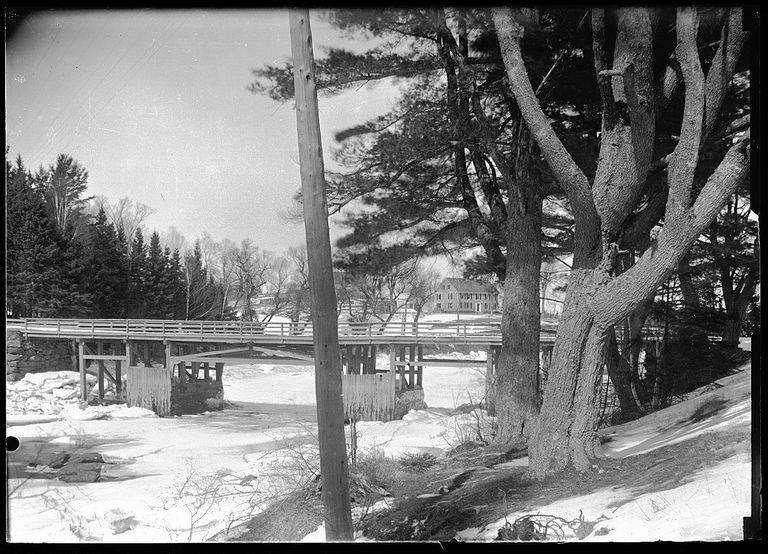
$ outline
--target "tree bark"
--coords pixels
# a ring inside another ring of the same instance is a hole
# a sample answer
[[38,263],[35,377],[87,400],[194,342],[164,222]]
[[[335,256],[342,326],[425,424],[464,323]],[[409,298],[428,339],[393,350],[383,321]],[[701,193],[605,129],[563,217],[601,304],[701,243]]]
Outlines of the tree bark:
[[512,444],[524,442],[528,437],[538,412],[538,380],[539,364],[540,314],[538,294],[541,262],[541,249],[540,238],[542,219],[542,199],[535,187],[531,186],[526,191],[526,213],[519,214],[511,210],[507,225],[507,265],[501,323],[502,343],[495,378],[495,412],[498,424],[497,441],[502,444]]
[[588,307],[589,297],[595,290],[596,270],[575,269],[571,271],[568,291],[559,324],[539,419],[530,437],[529,444],[530,473],[536,478],[565,469],[571,460],[571,445],[568,439],[573,421],[573,408],[584,355],[588,346],[593,346],[594,338],[590,341],[594,322],[594,318]]

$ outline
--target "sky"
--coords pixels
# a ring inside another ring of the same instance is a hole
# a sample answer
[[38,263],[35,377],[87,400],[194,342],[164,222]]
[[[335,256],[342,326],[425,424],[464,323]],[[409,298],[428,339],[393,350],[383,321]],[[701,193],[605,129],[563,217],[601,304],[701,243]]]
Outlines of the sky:
[[[111,203],[125,196],[150,206],[155,212],[145,223],[162,234],[173,226],[191,243],[207,231],[216,241],[252,239],[259,247],[278,253],[304,242],[303,225],[286,221],[284,214],[292,208],[292,197],[300,189],[295,113],[292,103],[280,104],[246,90],[254,69],[290,59],[288,12],[284,9],[242,11],[214,10],[47,11],[29,16],[6,43],[6,140],[11,158],[20,155],[28,168],[51,164],[59,153],[69,154],[89,172],[88,194],[105,196]],[[326,169],[331,166],[334,133],[388,111],[398,97],[397,87],[385,82],[318,99]],[[363,42],[344,39],[314,11],[311,16],[315,57],[322,57],[327,46],[343,46],[360,51],[366,47]],[[346,232],[331,218],[331,241]]]

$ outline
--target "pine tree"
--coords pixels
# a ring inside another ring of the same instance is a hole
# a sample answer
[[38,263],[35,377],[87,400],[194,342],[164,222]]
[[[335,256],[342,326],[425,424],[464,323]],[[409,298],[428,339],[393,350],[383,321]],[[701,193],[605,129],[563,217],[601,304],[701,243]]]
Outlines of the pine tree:
[[147,277],[147,246],[145,245],[141,227],[136,229],[129,259],[129,272],[128,311],[129,317],[138,319],[147,317],[146,312],[146,301],[145,296]]
[[69,223],[60,237],[61,261],[61,274],[60,285],[63,298],[61,311],[59,315],[63,317],[87,317],[92,311],[92,299],[90,293],[86,270],[86,262],[83,245],[80,239],[75,238],[75,232],[69,228],[73,224]]
[[173,277],[172,318],[181,320],[185,318],[185,303],[186,287],[182,262],[178,249],[175,249],[171,257],[169,267],[169,272]]
[[120,318],[125,316],[125,301],[128,293],[127,262],[124,251],[114,227],[107,219],[105,212],[101,209],[89,229],[86,269],[92,302],[92,316],[99,318]]
[[42,196],[32,186],[30,175],[18,157],[15,167],[6,158],[7,208],[6,270],[7,284],[7,313],[13,317],[55,316],[61,312],[62,300],[57,284],[61,277],[61,259],[60,238],[48,217]]
[[145,311],[145,317],[152,319],[162,319],[164,316],[164,311],[162,283],[165,270],[165,261],[158,233],[155,230],[150,237],[150,245],[147,253],[146,270],[147,268],[145,287],[143,296],[146,302]]

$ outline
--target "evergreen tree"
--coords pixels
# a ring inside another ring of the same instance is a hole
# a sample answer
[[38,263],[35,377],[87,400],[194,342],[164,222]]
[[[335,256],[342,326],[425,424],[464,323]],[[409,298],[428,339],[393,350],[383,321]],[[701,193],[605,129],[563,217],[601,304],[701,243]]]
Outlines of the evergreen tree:
[[64,233],[60,236],[61,260],[61,275],[60,284],[63,300],[60,315],[64,317],[88,317],[92,310],[92,299],[90,293],[86,270],[86,261],[82,242],[75,236],[75,232],[68,227],[74,224],[69,223]]
[[163,282],[165,270],[165,260],[158,233],[155,230],[150,237],[150,245],[147,253],[146,270],[147,268],[145,287],[143,296],[146,302],[145,311],[145,317],[152,319],[163,319],[164,315],[164,305]]
[[127,267],[127,259],[124,254],[124,247],[120,242],[114,227],[107,219],[105,212],[101,209],[89,229],[86,269],[90,293],[92,300],[92,316],[98,318],[120,318],[125,316],[125,306],[128,290]]
[[182,262],[178,249],[175,249],[171,255],[169,267],[169,272],[173,277],[173,290],[172,307],[173,319],[185,319],[185,305],[186,287]]
[[19,157],[14,167],[8,160],[6,151],[7,215],[6,262],[7,294],[7,313],[13,317],[55,316],[60,313],[62,301],[57,284],[60,280],[61,255],[59,235],[48,217],[43,199],[39,192],[33,188],[30,176]]
[[179,283],[179,274],[178,267],[174,265],[174,255],[169,247],[165,247],[163,254],[163,269],[156,294],[156,301],[164,319],[177,319]]
[[146,301],[145,296],[147,277],[147,247],[144,242],[143,235],[141,227],[136,229],[129,258],[129,276],[128,311],[129,317],[138,319],[147,317],[146,312]]

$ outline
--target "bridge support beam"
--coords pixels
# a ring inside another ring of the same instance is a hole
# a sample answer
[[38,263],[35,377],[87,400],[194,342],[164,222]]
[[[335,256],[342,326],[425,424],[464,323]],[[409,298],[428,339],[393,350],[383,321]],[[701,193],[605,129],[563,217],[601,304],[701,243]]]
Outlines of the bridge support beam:
[[83,341],[78,339],[77,343],[78,345],[78,357],[80,376],[80,397],[81,401],[87,401],[87,387],[85,367],[85,345]]
[[[104,374],[105,368],[103,359],[97,360],[98,374],[97,378],[98,380],[98,397],[100,403],[104,400]],[[103,341],[97,341],[97,356],[104,356],[104,346]]]

